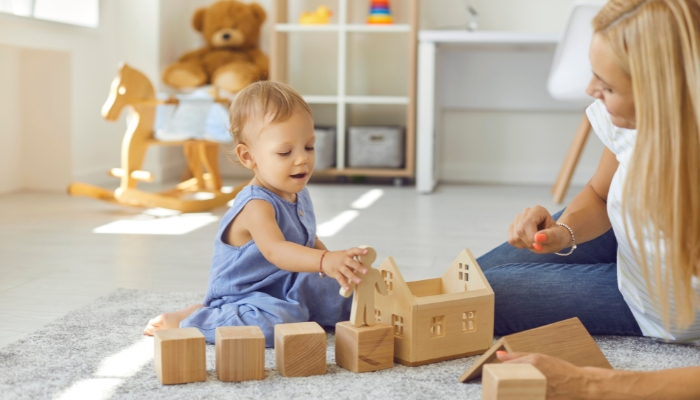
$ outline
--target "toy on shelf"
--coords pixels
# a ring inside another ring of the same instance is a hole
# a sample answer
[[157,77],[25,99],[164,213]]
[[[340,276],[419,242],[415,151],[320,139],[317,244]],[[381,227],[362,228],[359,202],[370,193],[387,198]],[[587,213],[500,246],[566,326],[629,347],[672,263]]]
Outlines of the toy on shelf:
[[484,365],[490,363],[498,363],[496,352],[500,350],[515,352],[540,353],[556,357],[581,367],[588,366],[612,369],[612,366],[578,318],[572,318],[555,323],[509,335],[504,336],[499,340],[468,369],[460,378],[460,382],[465,382],[480,376]]
[[274,328],[275,353],[277,369],[282,376],[289,377],[302,377],[316,375],[324,375],[326,371],[326,333],[317,322],[303,322],[299,323],[276,324]]
[[206,367],[205,336],[196,328],[177,328],[173,329],[158,330],[154,332],[154,365],[156,374],[162,384],[177,384],[206,381]]
[[205,46],[186,53],[163,71],[162,77],[164,82],[170,86],[178,89],[198,87],[209,83],[226,90],[231,93],[236,93],[254,81],[267,79],[269,68],[269,60],[259,47],[259,39],[266,14],[262,6],[256,3],[247,3],[231,0],[213,2],[210,6],[197,9],[192,18],[192,26],[206,42]]
[[371,0],[370,7],[370,11],[367,20],[367,24],[392,24],[393,22],[392,16],[391,14],[389,0]]
[[408,366],[416,366],[483,353],[491,346],[493,340],[494,318],[494,293],[470,251],[466,248],[455,259],[441,278],[437,278],[406,283],[393,258],[389,257],[378,267],[388,288],[388,295],[379,297],[376,306],[378,319],[393,326],[395,361]]
[[482,387],[482,400],[510,400],[514,399],[523,400],[545,400],[546,396],[546,377],[531,364],[489,364],[484,366],[483,370]]
[[336,363],[340,366],[356,373],[374,371],[394,367],[394,343],[391,325],[383,323],[376,323],[376,311],[374,305],[375,290],[383,295],[387,295],[388,291],[380,272],[371,266],[376,259],[376,253],[373,248],[365,246],[359,246],[368,250],[367,255],[357,256],[358,260],[367,270],[367,274],[361,276],[362,282],[358,285],[351,283],[349,290],[340,289],[340,294],[347,298],[354,290],[350,321],[336,323],[336,344],[335,349]]
[[[160,141],[154,138],[155,109],[157,105],[177,103],[178,99],[159,100],[156,96],[152,84],[144,74],[126,64],[121,64],[117,76],[112,82],[109,96],[102,108],[102,116],[109,121],[115,121],[126,106],[130,106],[131,116],[121,145],[121,167],[109,170],[109,175],[122,179],[120,185],[115,191],[82,183],[71,183],[68,188],[68,194],[75,196],[84,196],[130,206],[143,207],[157,207],[186,212],[198,212],[212,209],[224,205],[236,195],[244,185],[228,190],[223,187],[218,166],[219,143],[205,140]],[[151,182],[154,175],[141,169],[148,146],[161,145],[167,146],[182,145],[191,177],[181,182],[172,189],[157,193],[148,192],[137,189],[139,181]],[[216,101],[228,103],[228,100],[220,99]]]
[[329,24],[330,23],[330,19],[332,15],[332,11],[325,5],[320,5],[315,11],[311,12],[303,11],[299,18],[298,23],[302,25]]
[[228,326],[216,328],[215,334],[216,360],[216,370],[221,382],[236,382],[254,380],[263,380],[265,376],[264,354],[265,350],[265,338],[259,326]]

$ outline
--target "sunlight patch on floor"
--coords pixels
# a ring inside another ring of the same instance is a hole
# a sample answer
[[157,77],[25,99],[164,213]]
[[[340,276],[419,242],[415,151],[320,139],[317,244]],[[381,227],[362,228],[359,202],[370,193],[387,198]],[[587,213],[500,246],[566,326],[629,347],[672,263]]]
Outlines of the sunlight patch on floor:
[[347,210],[342,212],[331,220],[318,225],[317,231],[317,235],[319,238],[326,237],[330,237],[336,234],[359,215],[359,211],[355,210]]
[[54,398],[57,400],[75,400],[82,399],[101,400],[110,398],[119,386],[124,382],[126,378],[133,376],[153,359],[154,351],[154,344],[153,337],[146,337],[115,354],[108,357],[103,360],[93,378],[81,380],[76,382],[59,395]]
[[133,218],[120,220],[112,222],[94,229],[92,233],[117,234],[169,235],[183,235],[217,221],[219,218],[210,213],[191,213],[183,214],[177,211],[162,209],[149,209]]
[[345,210],[333,218],[329,221],[319,224],[318,223],[317,234],[318,238],[325,237],[330,237],[335,235],[339,232],[346,226],[360,215],[360,212],[356,209],[366,209],[383,196],[384,191],[380,189],[372,189],[362,195],[351,204],[352,210]]
[[374,202],[383,196],[384,192],[382,189],[372,189],[361,196],[351,204],[351,207],[355,209],[365,209],[372,205]]

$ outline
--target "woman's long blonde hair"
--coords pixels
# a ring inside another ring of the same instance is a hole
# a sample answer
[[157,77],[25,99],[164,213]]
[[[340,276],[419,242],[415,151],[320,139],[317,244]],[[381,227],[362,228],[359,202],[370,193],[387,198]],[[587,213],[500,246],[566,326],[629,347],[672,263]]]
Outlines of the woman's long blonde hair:
[[[634,94],[637,136],[623,192],[623,213],[629,242],[631,231],[639,250],[636,256],[652,295],[657,297],[666,328],[671,324],[671,302],[675,303],[675,323],[678,328],[686,328],[693,322],[696,308],[700,308],[700,302],[692,284],[692,276],[700,277],[700,9],[699,0],[610,0],[593,20],[594,31],[599,34],[611,45],[620,65],[630,76]],[[649,270],[651,265],[653,273],[653,286]]]

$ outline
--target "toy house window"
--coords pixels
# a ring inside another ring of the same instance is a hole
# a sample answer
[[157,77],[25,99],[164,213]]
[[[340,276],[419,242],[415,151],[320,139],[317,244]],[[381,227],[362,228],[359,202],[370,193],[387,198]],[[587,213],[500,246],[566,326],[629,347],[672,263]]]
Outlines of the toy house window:
[[403,317],[401,317],[397,315],[392,315],[392,324],[394,328],[394,335],[397,337],[401,338],[403,335],[403,321],[404,323]]
[[375,317],[376,321],[380,322],[381,320],[381,311],[377,309],[375,309]]
[[388,290],[390,292],[393,288],[393,275],[391,272],[382,270],[382,276]]
[[445,335],[445,316],[440,316],[434,317],[432,319],[430,330],[431,337],[435,338],[436,337],[441,337]]
[[469,265],[467,264],[459,263],[459,280],[463,281],[468,282],[469,278],[469,272],[468,274],[469,269]]
[[462,331],[465,332],[471,332],[475,331],[476,327],[476,311],[468,311],[470,312],[466,312],[462,313]]

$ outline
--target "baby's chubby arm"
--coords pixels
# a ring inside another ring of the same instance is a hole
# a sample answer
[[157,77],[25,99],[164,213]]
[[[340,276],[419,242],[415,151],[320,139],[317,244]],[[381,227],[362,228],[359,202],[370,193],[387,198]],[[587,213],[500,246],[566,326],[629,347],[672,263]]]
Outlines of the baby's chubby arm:
[[[275,219],[275,211],[271,204],[263,200],[250,200],[236,218],[236,222],[242,228],[248,231],[263,255],[267,260],[279,268],[293,272],[319,272],[319,267],[322,255],[326,252],[325,246],[317,240],[316,248],[310,248],[294,243],[286,241]],[[322,271],[327,275],[337,280],[342,288],[349,289],[348,279],[360,284],[360,279],[355,273],[366,274],[367,270],[353,257],[366,254],[366,249],[351,248],[347,250],[329,251],[323,258]]]

